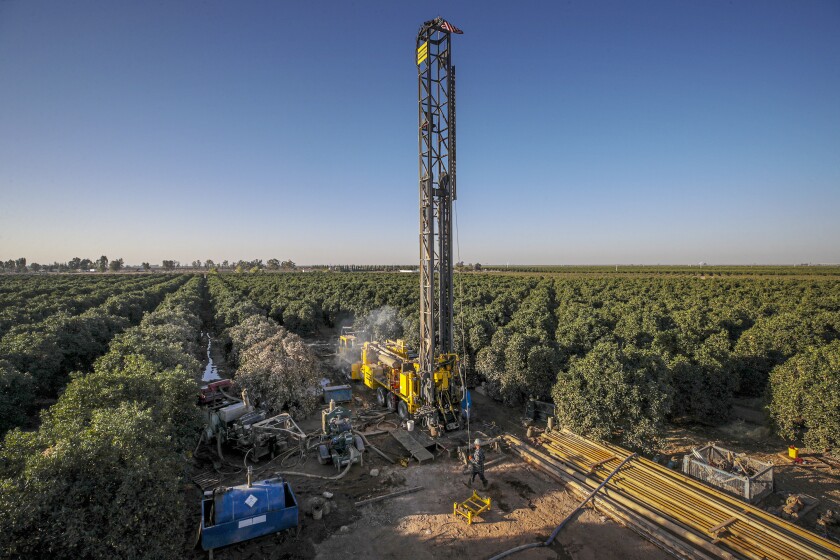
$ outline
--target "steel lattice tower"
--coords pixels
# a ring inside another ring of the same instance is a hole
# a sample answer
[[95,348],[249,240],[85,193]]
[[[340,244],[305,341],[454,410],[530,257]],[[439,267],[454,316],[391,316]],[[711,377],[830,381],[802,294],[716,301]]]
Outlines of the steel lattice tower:
[[455,68],[452,64],[451,33],[442,27],[445,22],[439,18],[422,24],[417,37],[419,156],[420,240],[420,343],[419,358],[420,372],[424,377],[423,390],[427,399],[434,401],[434,384],[428,379],[435,370],[436,356],[453,352],[453,273],[452,240],[452,204],[456,197],[455,132]]

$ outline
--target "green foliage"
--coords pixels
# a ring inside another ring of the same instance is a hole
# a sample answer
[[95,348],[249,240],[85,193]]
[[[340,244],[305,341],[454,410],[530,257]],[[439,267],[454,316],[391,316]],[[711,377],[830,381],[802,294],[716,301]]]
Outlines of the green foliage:
[[792,440],[802,435],[807,447],[822,451],[828,451],[840,458],[840,339],[820,347],[808,347],[771,371],[772,398],[769,409],[781,435]]
[[735,346],[735,355],[738,360],[737,366],[741,379],[740,393],[752,396],[759,396],[763,394],[771,370],[808,346],[822,344],[838,337],[838,332],[835,326],[825,313],[814,315],[797,310],[790,310],[758,318],[752,327],[744,332]]
[[297,300],[288,303],[283,309],[282,314],[282,324],[294,332],[302,334],[311,334],[317,327],[320,315],[316,306],[313,302],[306,300]]
[[840,272],[840,267],[819,265],[780,266],[752,265],[713,266],[705,265],[673,265],[669,266],[657,265],[602,265],[598,266],[586,265],[541,265],[512,265],[482,265],[483,269],[489,271],[516,272],[526,272],[530,273],[599,276],[624,276],[635,277],[640,275],[655,276],[695,276],[699,277],[744,276],[750,277],[761,276],[837,276]]
[[317,390],[320,379],[312,352],[300,337],[265,317],[262,310],[245,300],[220,277],[211,277],[209,284],[216,319],[220,326],[228,326],[224,333],[229,363],[238,366],[235,381],[238,387],[246,390],[252,403],[266,408],[274,414],[286,411],[297,417],[307,416],[314,411],[319,400]]
[[15,369],[11,363],[5,360],[0,360],[0,434],[4,433],[13,427],[25,424],[28,414],[32,408],[35,396],[34,381],[29,373],[22,373]]
[[[102,304],[77,314],[61,310],[39,322],[14,326],[0,340],[0,355],[18,371],[27,373],[34,382],[37,395],[44,397],[56,397],[66,383],[69,372],[76,370],[89,370],[96,359],[106,351],[113,338],[131,324],[140,321],[144,312],[152,309],[161,302],[166,294],[176,289],[186,281],[186,277],[167,278],[162,277],[151,282],[148,278],[139,282],[118,285],[132,290],[110,295],[106,292],[92,301],[102,300]],[[15,425],[21,425],[26,417],[16,416]],[[0,423],[0,436],[9,428]]]
[[[623,354],[639,352],[666,368],[667,394],[672,396],[667,419],[718,424],[727,421],[733,395],[764,395],[778,383],[769,373],[810,348],[820,349],[840,338],[840,283],[828,267],[760,268],[622,267],[617,271],[563,267],[543,274],[456,273],[455,302],[455,345],[471,385],[483,384],[491,395],[517,407],[527,398],[552,399],[556,382],[588,358],[597,362],[603,353],[600,345],[615,343]],[[242,366],[246,351],[268,362],[267,368],[280,373],[289,353],[280,342],[278,350],[259,346],[285,329],[304,336],[352,323],[369,328],[375,338],[402,337],[416,349],[419,335],[417,277],[409,274],[309,272],[297,275],[290,270],[281,274],[215,274],[209,283],[215,316],[231,365]],[[110,315],[136,324],[155,301],[119,299],[124,294],[154,292],[164,275],[89,275],[66,278],[3,274],[0,278],[0,335],[0,354],[18,371],[30,373],[37,385],[52,378],[60,389],[69,369],[88,369],[110,332],[104,323]],[[125,357],[137,354],[167,370],[195,368],[196,341],[182,345],[183,336],[194,329],[196,323],[162,315],[143,330],[128,330],[114,337],[107,354],[96,363],[95,369],[122,369]],[[296,406],[297,397],[270,397],[281,406]],[[609,418],[596,417],[613,436],[622,438],[622,430],[612,431]],[[283,388],[276,380],[267,378],[261,387]],[[97,309],[83,320],[61,322]],[[260,373],[254,360],[247,375]],[[247,269],[260,263],[241,263]],[[618,362],[626,368],[626,354]],[[129,287],[126,282],[148,282]],[[801,424],[803,430],[817,429]]]
[[[162,276],[145,277],[119,276],[60,275],[47,277],[39,276],[0,276],[0,338],[15,326],[20,330],[23,326],[40,322],[60,312],[70,316],[79,314],[93,307],[103,304],[109,297],[113,297],[118,301],[121,294],[143,290],[170,280],[170,277]],[[110,314],[123,315],[109,310]]]
[[123,402],[115,408],[98,408],[90,412],[89,422],[70,432],[39,453],[28,455],[20,477],[0,479],[0,547],[12,558],[176,558],[181,552],[183,535],[183,503],[179,477],[179,456],[168,443],[167,424],[161,424],[150,411],[137,403]]
[[[492,337],[489,349],[482,349],[477,358],[477,365],[488,380],[488,391],[510,405],[520,405],[530,396],[544,401],[550,398],[550,392],[560,365],[560,355],[554,336],[557,325],[553,311],[556,305],[554,301],[555,294],[553,283],[543,282],[533,288],[516,311],[507,325],[497,330]],[[486,328],[481,328],[476,334],[477,339],[486,339]]]
[[[567,372],[574,361],[587,357],[600,342],[612,340],[655,356],[669,369],[670,420],[718,424],[728,421],[733,395],[765,395],[770,370],[810,345],[820,347],[840,337],[840,284],[835,267],[619,267],[618,272],[600,267],[562,267],[558,269],[534,269],[551,275],[456,274],[455,305],[455,342],[470,384],[484,384],[489,394],[517,407],[528,397],[549,399],[558,373]],[[312,331],[313,312],[317,328],[355,323],[360,326],[371,312],[387,306],[395,310],[402,323],[402,335],[415,349],[419,344],[417,277],[403,274],[311,273],[224,277],[225,281],[287,327],[305,334]],[[307,310],[304,326],[285,311],[296,301]]]
[[[12,558],[176,558],[183,550],[184,523],[182,482],[184,454],[193,447],[201,423],[195,403],[195,375],[200,368],[192,352],[198,350],[201,278],[195,278],[167,298],[137,326],[119,336],[89,374],[76,373],[55,405],[42,414],[42,424],[36,432],[9,431],[0,450],[0,550]],[[190,364],[191,370],[176,364]]]
[[601,341],[585,357],[573,360],[568,370],[559,374],[552,391],[557,417],[561,424],[579,433],[603,440],[615,439],[632,448],[648,451],[655,449],[671,404],[669,371],[660,358],[651,352],[628,346],[622,348],[615,342]]
[[193,374],[198,368],[187,370],[180,366],[168,369],[140,354],[130,354],[123,357],[118,367],[114,368],[111,362],[104,360],[97,362],[97,368],[89,374],[77,376],[56,404],[43,414],[43,424],[53,436],[67,437],[80,426],[88,423],[92,413],[99,409],[117,407],[124,402],[133,402],[152,412],[154,418],[164,424],[169,424],[168,431],[178,435],[183,444],[188,445],[198,426],[194,406],[182,406],[194,399],[196,390]]
[[731,361],[728,335],[722,331],[710,336],[700,344],[690,356],[676,355],[669,363],[673,376],[674,398],[673,416],[712,425],[725,423],[730,417],[732,397],[738,385],[738,375],[733,370],[733,365]]

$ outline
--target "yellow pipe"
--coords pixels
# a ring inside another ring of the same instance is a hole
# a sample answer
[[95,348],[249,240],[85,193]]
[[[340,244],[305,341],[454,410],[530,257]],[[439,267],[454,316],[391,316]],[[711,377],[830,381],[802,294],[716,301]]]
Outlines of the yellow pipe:
[[[673,512],[684,522],[704,531],[732,517],[737,517],[738,521],[730,526],[730,532],[720,540],[745,555],[760,559],[772,551],[772,556],[782,558],[814,558],[815,550],[802,550],[802,544],[792,540],[785,530],[818,547],[840,554],[840,547],[812,533],[769,515],[758,509],[647,460],[643,459],[612,485],[621,493],[644,496],[648,501],[659,506],[663,513]],[[550,454],[569,464],[584,476],[588,474],[590,465],[608,459],[598,469],[608,469],[611,462],[620,460],[629,453],[620,447],[592,442],[565,430],[546,434],[546,446]],[[665,487],[668,493],[656,489],[657,487]]]
[[[625,471],[624,476],[613,485],[617,488],[631,495],[644,496],[648,503],[656,504],[661,511],[671,514],[681,522],[706,530],[734,516],[734,512],[721,512],[677,487],[671,487],[671,495],[659,492],[655,488],[669,485],[654,474],[637,465],[636,468]],[[743,533],[743,548],[752,550],[761,550],[761,546],[747,541],[757,538],[762,541],[762,545],[784,555],[785,545],[777,539],[768,540],[769,535],[752,531],[750,527],[742,527],[743,522],[730,526],[731,537],[726,539],[738,538],[739,533]],[[608,469],[609,463],[620,459],[613,459],[604,464],[602,468]],[[760,559],[763,554],[756,554],[755,557]],[[592,459],[598,458],[601,454],[592,457]]]
[[[736,560],[736,557],[694,534],[689,530],[624,496],[620,494],[614,495],[607,494],[607,499],[616,501],[619,505],[625,507],[630,511],[666,529],[672,533],[684,539],[696,547],[725,560]],[[515,448],[526,461],[545,468],[544,455],[532,448],[526,446],[511,436],[505,436],[519,443]],[[581,475],[565,465],[562,471],[564,475],[557,475],[564,481],[571,479],[582,485],[594,488],[593,481]]]

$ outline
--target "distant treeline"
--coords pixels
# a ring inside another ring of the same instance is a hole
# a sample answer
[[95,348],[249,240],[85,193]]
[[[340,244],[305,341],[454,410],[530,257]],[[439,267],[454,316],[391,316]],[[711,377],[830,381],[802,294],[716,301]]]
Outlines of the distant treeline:
[[[522,265],[487,265],[459,262],[454,265],[456,270],[461,272],[482,271],[518,273],[588,275],[679,275],[702,276],[840,276],[840,264],[756,265]],[[159,265],[146,262],[130,267],[145,271],[156,270],[173,271],[196,270],[245,273],[269,271],[379,272],[417,271],[417,264],[323,264],[299,265],[290,259],[282,261],[276,258],[245,260],[224,260],[217,262],[211,259],[199,259],[183,263],[177,260],[162,260]],[[127,268],[122,258],[110,259],[104,255],[97,259],[75,257],[66,262],[54,262],[50,264],[30,263],[24,258],[0,260],[0,273],[55,272],[117,272]]]
[[[25,257],[14,259],[5,260],[0,259],[0,272],[13,273],[42,272],[86,272],[90,271],[105,272],[118,272],[124,268],[124,258],[110,259],[103,255],[99,259],[93,260],[86,258],[75,257],[66,262],[54,262],[50,264],[42,264],[35,262],[28,263]],[[149,263],[143,263],[143,268],[150,269]]]
[[482,269],[488,271],[540,273],[591,274],[599,275],[606,274],[654,274],[707,276],[760,275],[840,275],[840,265],[821,265],[801,264],[799,265],[616,265],[482,265]]

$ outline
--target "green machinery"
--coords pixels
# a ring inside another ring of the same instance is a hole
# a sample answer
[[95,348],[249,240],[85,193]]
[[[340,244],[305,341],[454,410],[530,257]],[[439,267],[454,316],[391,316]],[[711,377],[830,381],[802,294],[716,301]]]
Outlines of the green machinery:
[[353,433],[351,419],[351,412],[345,408],[337,405],[331,400],[329,408],[322,411],[322,427],[321,442],[318,446],[318,459],[321,464],[331,463],[339,470],[348,464],[362,461],[362,454],[365,448],[362,437]]

